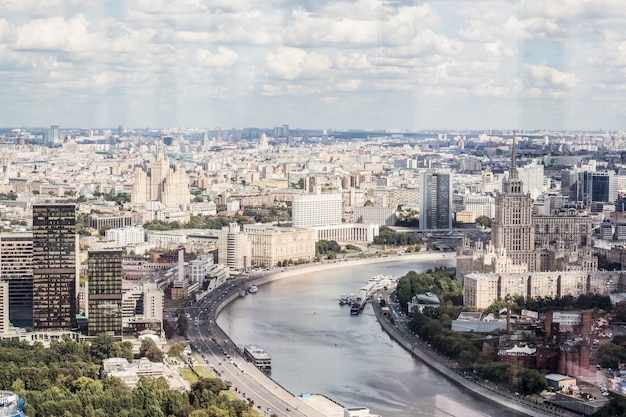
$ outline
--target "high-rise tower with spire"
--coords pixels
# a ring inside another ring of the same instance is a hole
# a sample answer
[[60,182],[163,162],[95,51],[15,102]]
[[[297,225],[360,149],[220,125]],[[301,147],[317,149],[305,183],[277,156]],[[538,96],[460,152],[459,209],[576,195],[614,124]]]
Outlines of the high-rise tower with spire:
[[514,264],[527,265],[529,271],[537,271],[541,268],[539,255],[535,250],[535,232],[532,215],[533,201],[529,194],[522,193],[522,182],[519,177],[516,164],[516,150],[514,137],[513,142],[509,174],[503,182],[503,192],[496,197],[495,204],[495,215],[492,225],[492,242],[496,252],[504,253],[510,257]]
[[131,202],[137,204],[145,203],[151,201],[158,201],[169,207],[182,207],[190,203],[191,198],[189,190],[188,179],[184,170],[180,167],[171,167],[168,159],[165,154],[162,140],[159,140],[156,145],[156,159],[151,162],[148,169],[137,168],[135,172],[135,179],[131,196]]

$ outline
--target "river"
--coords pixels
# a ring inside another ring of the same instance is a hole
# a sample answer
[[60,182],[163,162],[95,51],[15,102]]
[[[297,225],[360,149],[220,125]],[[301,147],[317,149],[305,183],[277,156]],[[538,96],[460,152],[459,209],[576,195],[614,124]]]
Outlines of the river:
[[[383,332],[368,304],[361,315],[351,317],[348,306],[339,306],[338,299],[341,293],[354,293],[367,282],[369,277],[380,274],[400,276],[411,270],[420,272],[436,266],[433,262],[402,261],[338,268],[333,270],[310,272],[269,283],[260,287],[258,293],[237,299],[220,313],[217,321],[237,345],[258,344],[272,355],[272,378],[295,395],[302,393],[316,393],[323,394],[345,406],[367,406],[373,413],[388,417],[425,416],[484,416],[501,417],[515,415],[510,411],[473,397],[408,353]],[[452,260],[437,264],[453,265]]]

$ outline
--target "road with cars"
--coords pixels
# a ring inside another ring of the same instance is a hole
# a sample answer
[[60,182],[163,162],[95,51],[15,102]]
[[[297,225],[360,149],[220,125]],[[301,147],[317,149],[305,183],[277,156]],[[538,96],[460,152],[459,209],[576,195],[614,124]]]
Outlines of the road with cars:
[[197,355],[198,362],[211,370],[215,375],[232,384],[231,390],[236,393],[239,397],[252,403],[257,412],[263,415],[323,417],[323,415],[300,399],[295,397],[264,374],[251,363],[246,361],[240,353],[239,349],[216,323],[216,318],[222,304],[226,304],[235,298],[245,294],[253,278],[238,278],[225,283],[207,295],[201,300],[185,308],[185,313],[190,315],[187,337]]

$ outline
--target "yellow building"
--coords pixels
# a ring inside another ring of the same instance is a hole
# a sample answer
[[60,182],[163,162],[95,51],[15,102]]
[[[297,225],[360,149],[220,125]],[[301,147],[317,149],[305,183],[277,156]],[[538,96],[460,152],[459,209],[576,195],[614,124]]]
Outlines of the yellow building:
[[278,262],[289,261],[297,261],[301,260],[310,261],[315,257],[315,232],[313,229],[286,227],[279,227],[270,225],[258,224],[252,225],[244,225],[244,233],[246,233],[251,244],[252,264],[260,266],[275,266]]

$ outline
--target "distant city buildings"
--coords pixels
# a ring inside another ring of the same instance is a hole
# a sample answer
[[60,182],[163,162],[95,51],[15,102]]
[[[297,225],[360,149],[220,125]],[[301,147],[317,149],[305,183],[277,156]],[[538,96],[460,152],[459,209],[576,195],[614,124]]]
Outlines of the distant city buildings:
[[[0,280],[9,283],[9,319],[20,325],[33,322],[32,311],[43,314],[43,309],[34,307],[31,299],[42,287],[33,288],[33,276],[58,279],[59,268],[47,267],[41,254],[37,257],[32,246],[39,216],[31,217],[33,206],[51,205],[75,199],[81,238],[74,251],[81,261],[87,261],[86,253],[112,248],[125,251],[122,274],[142,289],[124,288],[124,302],[137,301],[135,314],[124,307],[123,334],[158,327],[144,312],[144,282],[167,273],[177,264],[164,253],[185,246],[185,252],[198,255],[198,261],[186,261],[181,293],[202,294],[227,279],[231,270],[309,259],[317,240],[330,240],[364,246],[372,242],[382,225],[394,227],[397,208],[414,223],[418,217],[424,235],[451,228],[453,217],[460,228],[471,228],[479,217],[491,218],[491,239],[462,240],[457,270],[458,277],[475,277],[476,303],[512,294],[571,294],[602,290],[597,282],[605,278],[609,289],[622,277],[598,272],[594,253],[604,253],[609,260],[626,265],[626,159],[623,155],[626,137],[623,132],[542,132],[516,131],[451,132],[301,130],[285,125],[274,128],[214,129],[179,128],[160,131],[145,129],[12,129],[0,130],[0,192],[8,197],[0,202],[0,225],[6,233],[0,234]],[[239,226],[218,230],[181,228],[195,216],[215,216],[219,207],[221,216],[244,216],[262,218],[281,217],[281,222]],[[170,222],[178,230],[142,230],[142,224],[152,221]],[[168,278],[157,284],[156,298],[171,282]],[[51,236],[47,245],[53,252],[59,247]]]
[[491,241],[485,246],[479,241],[472,249],[467,238],[457,252],[457,273],[464,283],[464,305],[476,308],[485,308],[495,301],[509,296],[540,297],[561,297],[567,295],[576,296],[589,293],[608,294],[622,284],[624,277],[621,272],[597,272],[597,258],[591,254],[591,219],[587,213],[576,210],[553,210],[549,216],[533,216],[533,201],[529,193],[524,192],[523,182],[518,175],[515,144],[513,144],[509,174],[503,184],[503,192],[497,194],[495,202],[495,215],[491,225]]

